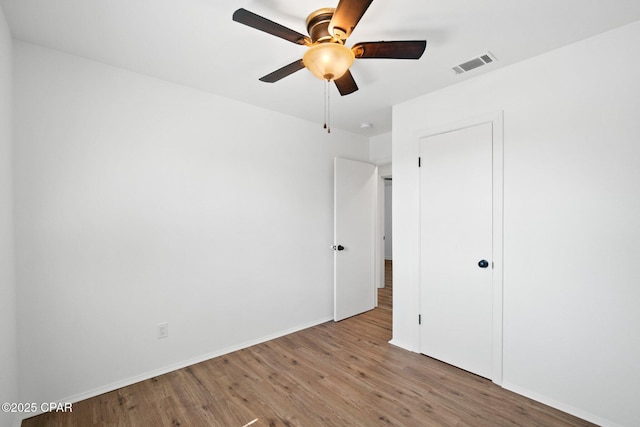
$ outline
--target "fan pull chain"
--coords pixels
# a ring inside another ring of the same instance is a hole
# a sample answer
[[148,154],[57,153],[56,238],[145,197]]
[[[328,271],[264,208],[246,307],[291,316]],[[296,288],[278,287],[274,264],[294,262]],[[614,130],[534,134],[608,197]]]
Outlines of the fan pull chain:
[[330,80],[326,80],[324,88],[324,120],[325,122],[323,128],[327,129],[327,133],[331,133],[330,122]]
[[324,119],[324,124],[323,128],[327,130],[327,83],[325,80],[324,85],[323,101],[324,103],[323,107]]

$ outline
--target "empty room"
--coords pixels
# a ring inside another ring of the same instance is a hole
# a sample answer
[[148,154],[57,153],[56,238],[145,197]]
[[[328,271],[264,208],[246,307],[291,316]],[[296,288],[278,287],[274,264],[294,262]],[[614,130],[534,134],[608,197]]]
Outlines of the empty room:
[[0,426],[412,426],[640,426],[640,308],[640,48],[640,3],[636,0],[484,0],[371,0],[215,2],[211,0],[0,0]]

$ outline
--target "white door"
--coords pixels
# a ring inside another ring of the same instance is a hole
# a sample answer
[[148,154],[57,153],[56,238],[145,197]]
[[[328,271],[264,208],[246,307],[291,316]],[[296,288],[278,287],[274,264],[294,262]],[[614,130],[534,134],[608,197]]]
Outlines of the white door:
[[492,123],[488,122],[420,139],[420,150],[421,280],[421,301],[420,352],[487,378],[492,378],[493,324],[492,237]]
[[376,295],[374,271],[375,250],[374,245],[376,210],[377,174],[376,167],[371,164],[339,158],[335,158],[334,165],[334,320],[339,321],[374,308]]

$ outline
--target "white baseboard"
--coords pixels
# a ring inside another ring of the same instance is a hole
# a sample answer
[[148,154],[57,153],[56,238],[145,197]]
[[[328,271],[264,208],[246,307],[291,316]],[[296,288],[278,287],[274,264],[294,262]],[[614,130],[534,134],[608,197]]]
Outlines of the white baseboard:
[[527,389],[504,381],[502,385],[503,388],[518,394],[529,398],[564,412],[575,416],[603,427],[624,427],[616,423],[599,417],[595,415],[571,406],[564,403]]
[[[154,370],[121,380],[87,391],[61,399],[55,399],[51,402],[62,403],[74,403],[125,387],[145,380],[171,372],[227,354],[259,344],[293,333],[333,320],[332,316],[301,325],[252,340],[218,350]],[[14,427],[20,427],[21,423],[24,419],[39,415],[41,412],[30,413],[17,416],[14,422]]]
[[388,343],[395,346],[408,351],[415,352],[411,346],[401,342],[395,339],[393,339],[388,342]]

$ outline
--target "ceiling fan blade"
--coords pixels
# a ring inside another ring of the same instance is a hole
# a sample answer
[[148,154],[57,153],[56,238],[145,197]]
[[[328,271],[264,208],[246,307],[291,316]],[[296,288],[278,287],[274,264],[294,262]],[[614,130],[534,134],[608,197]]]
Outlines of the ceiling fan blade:
[[358,87],[349,69],[343,76],[338,79],[334,80],[337,88],[341,95],[344,96],[350,94],[358,90]]
[[365,42],[354,45],[352,49],[356,58],[378,58],[401,59],[419,59],[424,52],[427,44],[426,40],[417,40],[413,41],[395,41]]
[[302,45],[310,44],[311,42],[309,37],[281,25],[242,8],[240,8],[233,13],[233,20],[240,23],[294,43]]
[[279,80],[304,68],[305,68],[302,59],[300,59],[275,71],[260,78],[259,80],[264,82],[271,83],[277,82]]
[[340,0],[337,6],[329,25],[329,32],[333,35],[343,40],[349,37],[373,0]]

